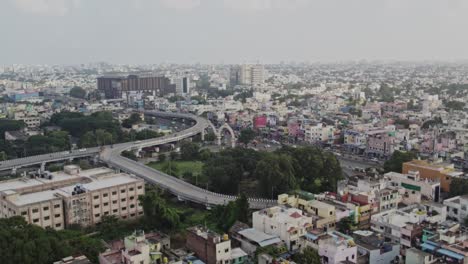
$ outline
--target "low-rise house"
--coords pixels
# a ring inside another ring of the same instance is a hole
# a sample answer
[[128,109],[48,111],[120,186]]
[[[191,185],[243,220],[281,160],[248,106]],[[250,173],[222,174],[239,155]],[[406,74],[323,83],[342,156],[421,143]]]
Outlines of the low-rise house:
[[468,195],[464,195],[462,196],[458,196],[444,200],[443,204],[447,206],[447,217],[448,219],[456,221],[460,223],[464,223],[468,217]]
[[295,250],[300,248],[299,238],[306,234],[306,229],[312,226],[312,218],[303,214],[302,210],[294,208],[288,208],[280,206],[274,206],[276,207],[267,208],[253,213],[252,220],[253,218],[253,228],[264,233],[277,236],[283,241],[285,242],[289,250]]
[[336,231],[332,231],[327,233],[326,235],[320,237],[318,251],[319,254],[323,263],[332,264],[336,263],[340,263],[343,261],[348,261],[348,263],[357,263],[358,252],[357,251],[357,247],[352,237],[346,235]]
[[125,264],[129,263],[150,264],[158,264],[167,263],[167,258],[163,256],[163,251],[170,249],[170,238],[166,235],[157,232],[145,234],[143,231],[135,231],[132,235],[125,237],[123,241],[117,241],[117,243],[113,243],[111,249],[103,253],[99,254],[99,264]]
[[400,259],[400,245],[396,243],[386,242],[384,237],[371,231],[363,231],[359,230],[353,232],[353,237],[356,244],[358,248],[359,259],[361,259],[360,264],[363,259],[365,263],[380,264],[397,263]]

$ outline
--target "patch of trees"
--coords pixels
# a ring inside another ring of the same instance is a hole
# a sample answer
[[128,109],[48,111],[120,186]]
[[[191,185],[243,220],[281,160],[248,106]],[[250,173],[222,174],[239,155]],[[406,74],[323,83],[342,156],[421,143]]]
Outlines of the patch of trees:
[[450,194],[449,192],[450,197],[458,196],[460,195],[464,195],[468,194],[468,180],[463,178],[457,178],[453,177],[451,182],[450,185]]
[[385,161],[384,166],[384,171],[387,172],[396,172],[401,173],[403,164],[405,162],[412,161],[410,160],[416,159],[416,157],[415,153],[411,152],[403,152],[396,150],[394,152],[389,160]]
[[311,192],[336,191],[337,181],[343,178],[342,170],[339,162],[333,154],[325,152],[315,147],[310,147],[296,148],[284,147],[272,153],[260,152],[249,149],[237,148],[221,151],[218,155],[214,155],[206,161],[203,170],[204,175],[209,179],[211,189],[220,192],[231,194],[235,194],[239,192],[239,186],[240,182],[247,179],[258,181],[258,192],[264,197],[274,197],[279,194],[300,188],[300,189]]
[[143,224],[146,229],[156,229],[165,231],[169,230],[173,230],[177,228],[180,224],[180,217],[179,213],[175,208],[170,206],[163,197],[161,191],[155,188],[146,191],[145,195],[139,197],[139,202],[142,204],[144,213],[143,220]]
[[450,101],[445,104],[447,108],[449,108],[453,110],[463,110],[465,106],[465,103],[464,102],[456,101]]
[[5,137],[5,132],[8,131],[17,131],[25,127],[25,123],[22,121],[6,119],[0,119],[0,139],[4,139]]
[[142,122],[142,120],[139,114],[137,113],[132,113],[129,118],[126,119],[122,121],[122,126],[126,128],[130,128],[134,125]]
[[69,94],[71,97],[83,99],[86,97],[86,91],[82,88],[78,86],[76,86],[71,89]]
[[234,96],[234,100],[238,101],[239,100],[243,103],[245,103],[247,99],[248,98],[252,98],[253,96],[253,90],[247,90],[249,91],[244,91]]
[[44,229],[38,226],[26,223],[23,217],[19,216],[8,218],[0,219],[0,252],[2,255],[2,263],[8,264],[11,263],[22,263],[27,264],[31,263],[44,264],[52,263],[70,255],[85,254],[92,262],[97,263],[98,254],[104,250],[100,240],[86,235],[80,231],[72,230],[68,230],[56,231],[52,229]]
[[296,263],[301,264],[320,264],[321,262],[321,258],[317,251],[314,249],[310,247],[306,247],[302,252],[303,253],[298,253],[293,255],[293,259]]
[[212,218],[217,220],[216,223],[217,227],[225,232],[226,232],[233,226],[236,221],[239,221],[245,223],[249,223],[251,216],[249,208],[249,203],[247,198],[245,194],[242,194],[234,201],[229,202],[226,206],[219,206],[215,207],[211,213]]
[[439,124],[442,124],[442,119],[440,117],[436,117],[433,119],[425,121],[421,127],[423,129],[427,129],[431,127],[433,127]]
[[246,145],[252,141],[255,137],[256,135],[255,130],[254,132],[251,128],[247,128],[242,130],[241,131],[238,140],[245,145]]
[[394,102],[394,90],[384,83],[385,84],[382,84],[378,92],[379,98],[380,96],[381,101],[386,102]]

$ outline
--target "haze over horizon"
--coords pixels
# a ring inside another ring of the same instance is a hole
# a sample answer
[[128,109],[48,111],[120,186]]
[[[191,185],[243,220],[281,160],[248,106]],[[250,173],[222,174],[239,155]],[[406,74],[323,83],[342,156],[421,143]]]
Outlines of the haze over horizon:
[[20,63],[27,64],[70,64],[103,61],[114,63],[146,64],[151,63],[238,63],[249,62],[276,63],[282,61],[311,61],[384,60],[468,60],[468,36],[466,32],[468,25],[468,1],[462,0],[443,1],[439,0],[353,0],[347,1],[329,0],[116,0],[5,0],[0,2],[0,33],[2,37],[0,48],[0,65]]

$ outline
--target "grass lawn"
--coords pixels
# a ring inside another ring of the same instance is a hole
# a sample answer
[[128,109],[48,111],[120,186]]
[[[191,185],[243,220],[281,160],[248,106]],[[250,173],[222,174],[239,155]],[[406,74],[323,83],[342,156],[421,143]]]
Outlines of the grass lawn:
[[[202,175],[202,170],[204,163],[200,161],[165,161],[163,162],[151,162],[146,165],[155,169],[159,170],[177,177],[182,178],[187,181],[194,185],[196,181],[200,187],[206,185],[208,179]],[[167,169],[169,166],[170,162],[175,168],[175,172],[170,173]],[[185,178],[183,176],[188,174],[192,177]]]

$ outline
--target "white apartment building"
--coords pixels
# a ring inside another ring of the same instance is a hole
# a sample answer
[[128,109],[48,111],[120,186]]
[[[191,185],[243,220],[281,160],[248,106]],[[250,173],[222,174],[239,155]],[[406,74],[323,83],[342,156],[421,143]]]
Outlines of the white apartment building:
[[427,179],[421,179],[418,171],[410,171],[410,174],[403,174],[395,172],[390,172],[383,175],[389,180],[389,185],[393,187],[398,187],[402,198],[402,202],[406,204],[420,203],[422,198],[436,202],[439,202],[440,198],[440,181],[436,181]]
[[255,87],[258,86],[262,86],[264,83],[264,66],[260,64],[245,64],[241,66],[240,71],[240,83],[243,85],[250,85]]
[[252,217],[253,221],[253,228],[264,233],[277,236],[286,243],[288,249],[293,250],[300,248],[299,238],[305,235],[307,227],[312,226],[312,218],[310,217],[304,216],[302,211],[298,209],[276,206],[255,212],[254,212]]
[[310,126],[306,131],[306,139],[310,142],[319,142],[332,143],[335,139],[335,127],[320,123],[314,126]]
[[447,217],[450,219],[456,220],[460,223],[464,223],[465,220],[468,216],[468,209],[467,211],[468,203],[468,195],[464,195],[462,196],[458,196],[444,200],[443,204],[447,206]]
[[79,224],[83,226],[93,225],[101,221],[103,215],[115,215],[122,219],[138,217],[143,214],[143,209],[138,202],[138,196],[144,194],[144,180],[122,173],[116,173],[112,170],[107,168],[98,168],[81,171],[78,166],[68,165],[63,172],[48,172],[12,180],[0,182],[0,217],[9,217],[17,215],[23,216],[27,222],[46,228],[62,229],[71,224]]
[[189,77],[180,77],[175,80],[176,88],[176,94],[179,95],[186,95],[190,94],[190,81]]

